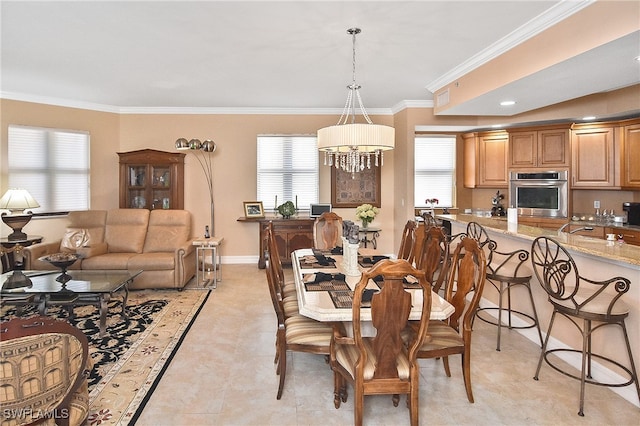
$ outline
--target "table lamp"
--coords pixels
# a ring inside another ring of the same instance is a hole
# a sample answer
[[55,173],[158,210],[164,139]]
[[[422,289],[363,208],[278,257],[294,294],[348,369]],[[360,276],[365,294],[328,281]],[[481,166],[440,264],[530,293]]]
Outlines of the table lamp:
[[3,222],[14,231],[8,237],[8,241],[17,241],[27,239],[27,234],[22,232],[22,228],[31,220],[32,215],[31,211],[25,211],[29,209],[40,207],[37,201],[31,196],[27,190],[23,189],[9,189],[0,200],[0,209],[9,210],[10,214],[3,212],[1,216]]

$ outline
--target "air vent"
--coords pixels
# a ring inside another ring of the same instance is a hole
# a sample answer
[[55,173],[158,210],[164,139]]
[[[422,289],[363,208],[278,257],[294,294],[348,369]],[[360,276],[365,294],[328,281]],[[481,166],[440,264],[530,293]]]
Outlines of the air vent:
[[438,94],[437,95],[437,106],[439,107],[444,106],[448,104],[450,100],[449,97],[449,88],[446,89],[446,90]]

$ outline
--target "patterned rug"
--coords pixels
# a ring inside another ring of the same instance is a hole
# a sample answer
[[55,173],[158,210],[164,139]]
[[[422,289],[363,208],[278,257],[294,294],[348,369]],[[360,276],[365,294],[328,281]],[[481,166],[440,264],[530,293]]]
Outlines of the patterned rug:
[[[107,320],[107,330],[104,337],[99,337],[99,313],[93,305],[76,307],[71,322],[85,333],[89,340],[89,352],[94,364],[89,378],[90,408],[87,425],[121,425],[134,424],[192,324],[211,292],[200,290],[142,290],[130,292],[127,305],[129,318],[125,319],[120,316],[121,304],[115,300],[110,302]],[[51,307],[47,315],[67,318],[67,311]],[[13,308],[4,308],[0,317],[4,321],[17,314]],[[36,314],[29,307],[22,315]]]

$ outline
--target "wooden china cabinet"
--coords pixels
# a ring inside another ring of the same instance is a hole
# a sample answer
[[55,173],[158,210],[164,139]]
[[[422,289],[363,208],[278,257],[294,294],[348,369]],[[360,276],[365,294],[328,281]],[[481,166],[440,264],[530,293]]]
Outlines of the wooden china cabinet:
[[165,152],[151,149],[145,149],[130,152],[118,153],[120,166],[120,180],[119,202],[120,208],[171,209],[184,209],[184,153]]

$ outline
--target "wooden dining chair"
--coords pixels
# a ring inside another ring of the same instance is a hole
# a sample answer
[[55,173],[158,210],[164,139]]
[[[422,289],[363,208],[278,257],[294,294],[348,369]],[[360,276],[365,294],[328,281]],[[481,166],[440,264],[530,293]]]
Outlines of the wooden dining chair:
[[432,226],[425,231],[420,247],[420,251],[416,258],[415,264],[417,268],[425,271],[426,277],[431,284],[433,291],[437,293],[440,291],[446,279],[449,262],[449,240],[442,227],[436,226]]
[[442,358],[447,376],[451,376],[448,356],[460,354],[464,380],[468,401],[474,402],[471,384],[471,351],[472,321],[484,287],[486,276],[486,263],[484,253],[477,241],[471,238],[466,237],[461,239],[452,256],[448,274],[448,281],[445,288],[445,298],[456,310],[448,319],[443,321],[431,320],[428,327],[428,340],[418,349],[417,358]]
[[93,365],[88,352],[88,340],[83,332],[67,322],[43,316],[33,316],[26,318],[15,318],[0,324],[0,339],[2,343],[2,392],[0,392],[0,403],[3,409],[3,424],[19,425],[36,424],[79,425],[85,424],[89,409],[88,374]]
[[314,242],[314,248],[321,250],[330,250],[337,246],[341,245],[342,228],[343,222],[341,217],[334,212],[324,212],[315,220],[313,228]]
[[[353,314],[351,338],[345,334],[345,330],[335,329],[331,344],[330,362],[334,373],[334,402],[336,409],[347,400],[347,383],[352,385],[354,392],[354,424],[360,426],[363,422],[364,395],[391,394],[394,406],[398,406],[400,394],[407,394],[407,404],[409,408],[411,425],[418,426],[419,396],[419,370],[416,357],[417,351],[425,341],[431,308],[431,289],[424,272],[413,267],[407,260],[381,260],[373,268],[364,272],[354,291],[352,310]],[[365,288],[370,285],[372,278],[381,276],[380,291],[372,295],[370,303],[372,320],[371,324],[375,330],[375,337],[366,336],[364,322],[361,318],[361,306],[364,300]],[[405,345],[403,332],[407,326],[412,304],[422,304],[422,311],[420,319],[417,323],[415,336]],[[412,294],[404,288],[406,280],[414,277],[423,291],[416,293],[417,300],[412,300]]]
[[[285,305],[291,296],[282,297],[283,292],[280,287],[280,280],[277,269],[277,261],[271,261],[279,258],[272,253],[267,257],[266,274],[269,291],[277,321],[276,336],[276,353],[274,359],[276,366],[276,372],[279,376],[279,383],[276,398],[281,399],[285,383],[287,364],[287,351],[304,352],[329,356],[330,342],[333,332],[333,326],[329,323],[323,323],[301,315],[297,310],[297,299],[295,303],[295,310],[290,303],[287,308]],[[273,230],[267,229],[268,234]]]
[[265,242],[267,263],[268,268],[272,268],[274,276],[274,284],[278,297],[282,300],[285,314],[287,317],[299,313],[296,287],[293,280],[286,280],[279,253],[278,246],[273,228],[273,224],[270,221],[265,232]]
[[415,235],[417,224],[415,220],[409,220],[405,225],[401,238],[400,248],[399,249],[397,258],[407,260],[413,262],[412,255],[415,242]]

